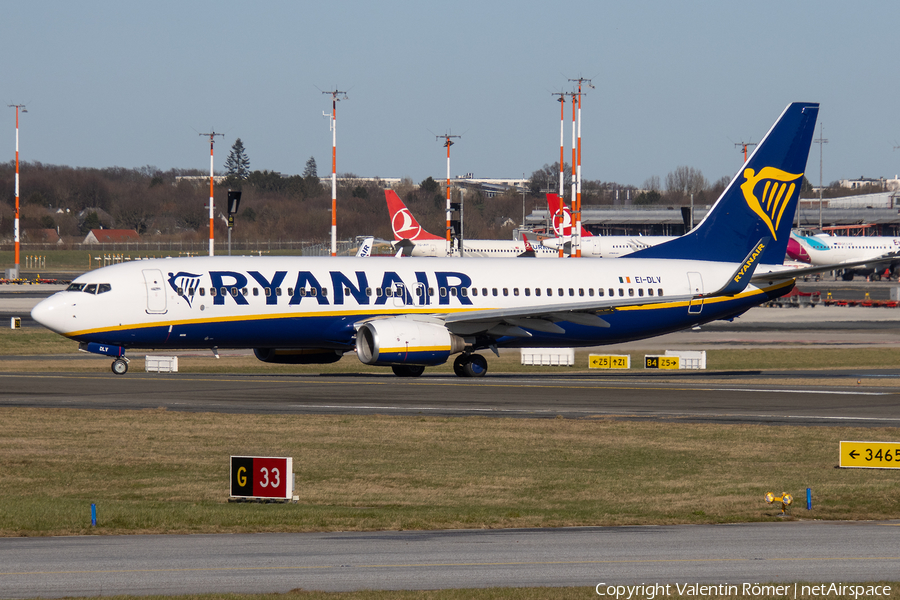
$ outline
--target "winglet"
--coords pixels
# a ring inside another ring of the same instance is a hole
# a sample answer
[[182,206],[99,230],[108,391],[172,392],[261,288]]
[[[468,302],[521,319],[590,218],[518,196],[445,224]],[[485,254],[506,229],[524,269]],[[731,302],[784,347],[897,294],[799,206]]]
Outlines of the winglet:
[[742,292],[750,282],[757,267],[764,251],[771,241],[772,237],[767,237],[760,240],[753,248],[726,284],[719,290],[711,295],[718,296],[733,296]]

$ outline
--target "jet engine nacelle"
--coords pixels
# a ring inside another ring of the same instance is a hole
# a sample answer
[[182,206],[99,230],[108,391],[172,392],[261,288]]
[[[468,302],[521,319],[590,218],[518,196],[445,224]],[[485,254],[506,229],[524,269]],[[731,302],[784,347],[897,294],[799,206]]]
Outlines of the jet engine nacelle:
[[462,338],[451,333],[442,324],[421,322],[402,318],[388,318],[369,322],[362,325],[357,332],[357,356],[362,363],[370,365],[419,365],[430,366],[442,364],[454,353],[462,352],[466,345]]
[[257,348],[253,350],[258,360],[268,363],[283,364],[327,364],[336,362],[342,358],[342,352],[330,349],[318,348],[297,348],[293,349],[287,348],[282,349],[274,348]]

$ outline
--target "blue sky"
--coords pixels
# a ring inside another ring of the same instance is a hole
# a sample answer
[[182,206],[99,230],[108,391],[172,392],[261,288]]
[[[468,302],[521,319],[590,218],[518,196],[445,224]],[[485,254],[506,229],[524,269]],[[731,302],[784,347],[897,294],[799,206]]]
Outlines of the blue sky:
[[[322,90],[345,89],[349,98],[338,103],[337,170],[362,176],[444,178],[446,155],[435,134],[462,135],[450,152],[452,176],[471,172],[480,177],[520,177],[559,159],[559,107],[551,93],[573,89],[567,78],[587,77],[596,85],[584,99],[582,116],[583,178],[637,185],[685,165],[700,169],[710,181],[735,174],[742,159],[735,142],[759,140],[790,101],[819,101],[824,129],[824,180],[900,174],[899,78],[893,73],[897,57],[895,28],[900,19],[900,3],[885,0],[851,4],[833,1],[684,2],[575,0],[571,2],[405,1],[134,2],[0,0],[3,57],[0,97],[4,104],[27,103],[20,130],[21,160],[80,167],[209,168],[208,139],[197,134],[214,130],[226,134],[216,141],[215,169],[220,170],[236,137],[244,143],[252,168],[298,174],[313,155],[321,177],[331,172],[331,133],[323,114],[332,104]],[[14,159],[15,111],[0,116],[0,160]],[[814,144],[806,175],[819,182],[818,145]],[[570,158],[571,128],[567,106],[566,159]]]

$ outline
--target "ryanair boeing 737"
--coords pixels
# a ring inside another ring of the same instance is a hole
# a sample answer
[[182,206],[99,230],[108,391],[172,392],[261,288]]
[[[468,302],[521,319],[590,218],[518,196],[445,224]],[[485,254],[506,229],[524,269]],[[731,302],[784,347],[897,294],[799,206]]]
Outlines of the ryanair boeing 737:
[[113,357],[112,371],[127,372],[127,349],[252,348],[261,361],[292,364],[331,363],[353,350],[363,364],[389,366],[400,376],[419,376],[427,366],[440,365],[455,355],[454,370],[460,376],[484,375],[488,361],[476,351],[506,347],[586,347],[647,338],[734,316],[791,290],[798,271],[784,272],[783,262],[818,111],[818,103],[789,104],[703,220],[687,235],[616,259],[515,260],[450,258],[336,257],[206,257],[159,259],[114,265],[82,274],[65,290],[37,304],[31,316],[46,327],[80,343],[83,350]]

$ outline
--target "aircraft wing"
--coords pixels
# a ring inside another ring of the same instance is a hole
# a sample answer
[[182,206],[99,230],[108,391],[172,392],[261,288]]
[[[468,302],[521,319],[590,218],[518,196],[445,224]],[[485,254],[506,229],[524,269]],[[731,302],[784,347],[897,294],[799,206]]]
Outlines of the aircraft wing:
[[866,265],[873,266],[900,260],[900,252],[891,252],[878,257],[857,261],[837,263],[819,266],[796,267],[789,265],[767,265],[759,268],[765,271],[755,273],[751,279],[751,283],[758,283],[780,281],[808,275],[822,273],[842,269]]
[[767,237],[758,242],[729,278],[714,292],[707,294],[693,294],[677,296],[651,297],[608,298],[566,305],[563,309],[558,303],[518,308],[493,309],[451,314],[443,318],[448,329],[459,335],[468,335],[485,332],[489,335],[527,337],[531,336],[524,328],[547,333],[566,333],[556,322],[569,322],[591,327],[607,327],[611,326],[599,314],[610,313],[620,308],[689,301],[696,298],[708,298],[720,296],[733,296],[743,291],[749,283],[758,264],[757,260],[771,239]]
[[555,322],[565,321],[581,325],[597,327],[607,327],[611,326],[600,315],[610,313],[621,307],[639,306],[691,300],[692,295],[678,296],[629,298],[611,298],[567,305],[564,308],[557,304],[550,304],[520,308],[492,309],[451,314],[444,317],[443,321],[449,330],[459,335],[470,335],[482,332],[498,336],[531,337],[525,328],[548,333],[564,333],[564,329],[558,326]]

